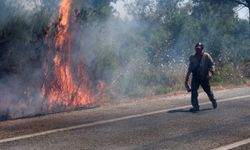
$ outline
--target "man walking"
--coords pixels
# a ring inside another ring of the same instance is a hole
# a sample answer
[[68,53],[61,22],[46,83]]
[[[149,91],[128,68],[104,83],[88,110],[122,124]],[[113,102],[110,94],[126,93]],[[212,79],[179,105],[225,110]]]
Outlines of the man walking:
[[[193,107],[190,110],[190,112],[195,112],[199,111],[198,94],[198,90],[200,85],[206,93],[212,103],[213,108],[216,109],[217,107],[217,103],[214,97],[214,95],[211,89],[210,84],[210,80],[215,70],[214,66],[214,62],[212,58],[208,53],[204,52],[203,53],[204,46],[200,43],[195,44],[195,49],[196,53],[189,58],[189,66],[187,74],[186,73],[185,85],[188,91],[191,92],[191,103]],[[192,72],[191,90],[188,85],[189,77]]]

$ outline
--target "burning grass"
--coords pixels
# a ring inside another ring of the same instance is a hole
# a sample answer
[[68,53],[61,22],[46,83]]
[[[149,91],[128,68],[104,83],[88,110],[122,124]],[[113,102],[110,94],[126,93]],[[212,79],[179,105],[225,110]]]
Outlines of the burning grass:
[[[73,52],[72,45],[72,41],[74,38],[72,29],[73,23],[71,13],[71,0],[62,0],[61,3],[58,14],[58,23],[56,26],[55,31],[49,30],[46,41],[50,49],[44,67],[45,80],[42,89],[42,94],[44,98],[48,100],[49,109],[53,109],[53,108],[61,105],[65,107],[70,107],[74,108],[80,107],[94,103],[94,99],[91,90],[91,82],[85,69],[83,63],[79,60],[77,64],[73,64],[72,60]],[[74,68],[77,72],[72,72]],[[55,35],[55,37],[52,36]]]

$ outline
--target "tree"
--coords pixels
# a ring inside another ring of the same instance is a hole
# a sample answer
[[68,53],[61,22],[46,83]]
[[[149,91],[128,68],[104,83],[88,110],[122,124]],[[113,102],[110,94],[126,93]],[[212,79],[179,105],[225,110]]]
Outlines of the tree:
[[249,24],[249,39],[250,37],[250,0],[231,0],[239,4],[240,5],[242,5],[248,8],[249,14],[249,20],[248,18]]

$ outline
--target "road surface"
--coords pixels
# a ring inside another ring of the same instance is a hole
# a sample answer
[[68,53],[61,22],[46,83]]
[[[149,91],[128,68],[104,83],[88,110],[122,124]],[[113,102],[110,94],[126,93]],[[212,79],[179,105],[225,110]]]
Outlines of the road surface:
[[192,113],[188,112],[190,105],[189,94],[183,95],[167,97],[161,97],[144,100],[138,100],[114,105],[108,105],[93,109],[62,113],[52,115],[8,121],[0,122],[0,150],[66,150],[70,149],[83,150],[110,150],[114,149],[121,150],[151,150],[155,149],[160,150],[170,149],[189,150],[197,149],[201,150],[216,149],[232,149],[239,150],[250,149],[250,87],[240,88],[221,91],[214,93],[218,100],[218,107],[215,111],[206,97],[202,92],[200,97],[201,111],[197,113]]

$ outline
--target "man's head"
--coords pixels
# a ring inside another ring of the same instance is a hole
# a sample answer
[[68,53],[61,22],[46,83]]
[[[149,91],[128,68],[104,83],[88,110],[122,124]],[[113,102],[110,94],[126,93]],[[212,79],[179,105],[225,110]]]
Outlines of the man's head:
[[195,46],[196,53],[202,53],[202,52],[204,48],[202,43],[197,43]]

